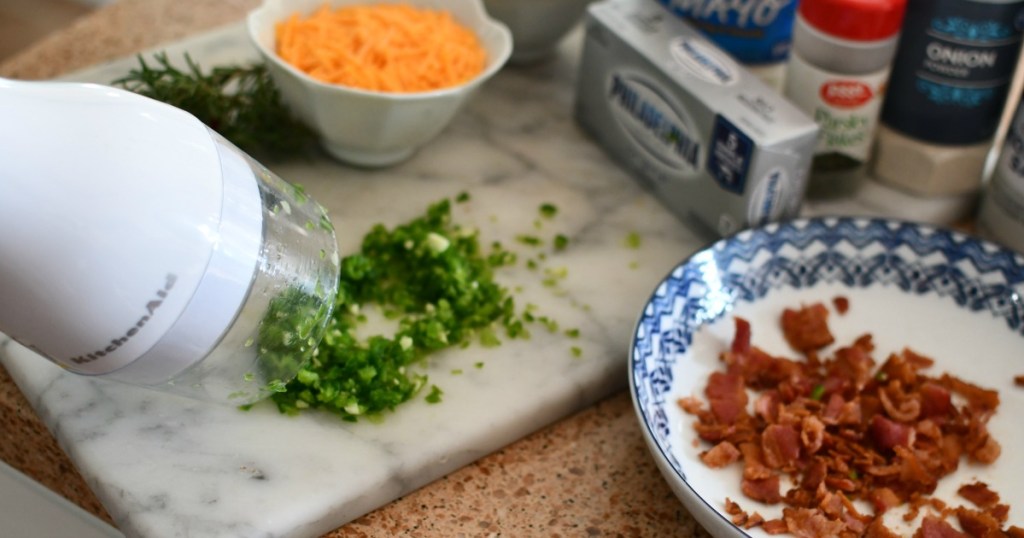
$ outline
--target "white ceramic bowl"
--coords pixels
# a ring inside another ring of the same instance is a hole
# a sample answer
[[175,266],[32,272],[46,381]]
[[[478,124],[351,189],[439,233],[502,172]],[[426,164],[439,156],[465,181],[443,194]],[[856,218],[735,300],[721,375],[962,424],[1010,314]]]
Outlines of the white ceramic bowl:
[[[725,504],[726,497],[769,520],[781,516],[783,504],[768,505],[749,499],[742,491],[742,462],[716,470],[704,464],[699,454],[711,446],[698,438],[693,418],[677,406],[678,398],[695,396],[703,400],[708,376],[722,367],[720,355],[734,340],[734,315],[751,323],[752,343],[772,356],[795,357],[777,324],[782,309],[847,297],[850,309],[842,315],[831,313],[827,321],[837,344],[821,351],[824,357],[866,333],[871,333],[879,366],[889,353],[908,347],[935,360],[930,377],[946,372],[972,383],[998,390],[1001,401],[987,428],[1002,446],[1002,456],[989,466],[965,462],[941,480],[931,496],[953,506],[964,503],[956,490],[963,484],[982,480],[1005,499],[1024,499],[1024,461],[1016,450],[1024,446],[1019,410],[1024,409],[1024,392],[1012,382],[1024,367],[1024,256],[959,233],[909,222],[859,218],[797,219],[744,231],[692,254],[658,283],[639,317],[631,346],[629,369],[631,396],[647,445],[668,484],[701,525],[717,538],[769,538],[763,528],[743,529],[731,523]],[[904,521],[905,506],[886,512],[885,524],[900,536],[912,536],[920,520]],[[1007,524],[1024,525],[1024,514],[1012,511]],[[860,513],[872,513],[868,505],[858,499]],[[783,476],[783,492],[790,486]]]
[[552,54],[559,43],[582,18],[587,5],[594,0],[484,0],[484,4],[489,14],[507,25],[512,33],[514,44],[511,61],[516,64],[526,64],[541,60]]
[[[343,161],[366,167],[388,166],[404,160],[440,133],[450,122],[470,95],[505,64],[512,50],[511,34],[505,25],[489,17],[480,0],[404,0],[410,5],[449,12],[458,22],[476,33],[487,53],[487,65],[477,77],[461,85],[433,91],[412,93],[389,93],[357,89],[318,81],[284,61],[275,52],[275,24],[293,14],[308,15],[324,4],[325,0],[266,0],[263,5],[248,15],[249,36],[267,64],[270,74],[280,90],[284,101],[296,115],[319,134],[322,145],[330,154]],[[365,4],[375,0],[327,0],[327,4],[335,8],[355,4]]]

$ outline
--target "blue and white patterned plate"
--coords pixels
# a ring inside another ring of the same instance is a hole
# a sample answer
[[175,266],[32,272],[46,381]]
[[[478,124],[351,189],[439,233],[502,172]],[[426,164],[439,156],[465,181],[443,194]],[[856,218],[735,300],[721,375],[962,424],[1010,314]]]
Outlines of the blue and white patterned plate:
[[[784,308],[823,301],[833,312],[828,321],[840,346],[869,331],[874,336],[876,361],[882,362],[888,354],[907,346],[936,360],[932,376],[944,371],[1000,392],[1002,403],[989,428],[1003,446],[1003,455],[989,467],[962,462],[959,470],[942,481],[934,495],[955,504],[964,502],[955,495],[960,484],[977,479],[985,481],[1010,504],[1024,499],[1024,419],[1024,388],[1014,386],[1013,376],[1024,374],[1024,258],[1012,252],[956,232],[904,222],[853,218],[802,219],[742,232],[698,252],[675,268],[656,288],[637,323],[630,354],[630,388],[641,428],[660,470],[682,502],[706,529],[716,536],[768,536],[759,529],[744,531],[732,525],[723,513],[726,496],[766,518],[781,516],[781,505],[767,506],[746,498],[740,490],[741,463],[717,470],[704,466],[698,454],[710,447],[700,442],[693,428],[694,417],[683,413],[676,403],[680,397],[702,395],[709,374],[719,368],[719,355],[733,340],[733,316],[743,317],[752,323],[752,343],[775,355],[795,357],[782,336],[777,319]],[[920,520],[903,524],[900,511],[891,511],[884,521],[894,529],[908,535]],[[830,304],[837,295],[849,298],[849,312],[837,315]],[[1024,504],[1011,508],[1009,524],[1024,525]],[[782,493],[791,485],[783,478]]]

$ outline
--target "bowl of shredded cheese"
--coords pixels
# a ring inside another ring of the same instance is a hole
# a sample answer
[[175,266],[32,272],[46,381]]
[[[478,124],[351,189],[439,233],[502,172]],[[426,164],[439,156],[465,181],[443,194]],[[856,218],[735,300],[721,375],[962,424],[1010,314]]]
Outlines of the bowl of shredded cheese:
[[474,92],[507,62],[512,50],[512,36],[507,27],[489,16],[480,0],[407,0],[400,2],[365,0],[266,0],[262,6],[248,14],[248,34],[264,61],[285,102],[299,118],[316,131],[325,150],[339,160],[363,167],[384,167],[404,161],[443,131]]

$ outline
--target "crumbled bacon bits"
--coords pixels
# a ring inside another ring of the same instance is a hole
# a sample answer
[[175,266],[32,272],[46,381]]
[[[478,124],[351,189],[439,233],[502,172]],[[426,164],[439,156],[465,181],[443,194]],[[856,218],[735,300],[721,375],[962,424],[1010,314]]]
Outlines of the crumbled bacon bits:
[[846,313],[849,309],[849,301],[847,297],[843,296],[835,296],[832,301],[835,308],[838,313],[842,315]]
[[739,460],[741,454],[737,448],[730,441],[723,441],[701,455],[702,461],[708,466],[714,468],[721,468],[727,466],[732,463]]
[[923,519],[922,523],[918,530],[914,533],[914,538],[969,538],[968,535],[958,531],[944,520],[932,515],[926,515]]
[[999,503],[1000,498],[998,494],[989,489],[988,485],[983,482],[974,482],[976,483],[962,485],[958,490],[958,494],[971,502],[977,506],[983,508],[989,508],[994,506]]
[[763,517],[756,512],[749,514],[741,508],[739,504],[726,497],[725,504],[726,512],[731,516],[730,518],[733,524],[746,529],[750,529],[757,526],[761,526],[765,521]]
[[823,304],[817,303],[809,307],[805,307],[799,310],[785,309],[782,315],[782,326],[786,340],[796,350],[804,352],[820,349],[832,343],[835,339],[829,330],[827,323],[828,310]]
[[[922,508],[929,509],[914,537],[930,538],[952,536],[1020,536],[1017,527],[1002,530],[1010,508],[982,481],[962,486],[958,493],[978,508],[952,507],[930,496],[941,479],[957,469],[962,458],[985,465],[996,460],[1002,451],[998,441],[988,433],[987,424],[999,405],[999,393],[946,374],[932,376],[927,373],[935,361],[908,348],[888,355],[879,367],[870,333],[824,357],[823,350],[835,341],[827,322],[829,310],[823,303],[815,304],[782,311],[781,328],[788,344],[803,356],[797,359],[772,356],[753,344],[750,323],[735,317],[735,336],[729,349],[721,354],[722,370],[711,373],[704,390],[707,406],[696,396],[679,399],[680,408],[697,418],[694,426],[699,438],[712,447],[700,455],[705,464],[716,469],[742,462],[741,490],[748,498],[768,504],[784,503],[782,518],[769,520],[742,510],[736,502],[726,499],[726,510],[734,524],[746,528],[759,526],[767,533],[813,538],[898,536],[884,525],[881,515],[894,508],[908,505],[907,521],[913,520]],[[845,297],[836,297],[832,304],[841,314],[850,307]],[[860,514],[853,501],[866,500],[874,514]],[[959,532],[945,520],[954,517],[966,534]],[[953,394],[967,403],[954,405]]]

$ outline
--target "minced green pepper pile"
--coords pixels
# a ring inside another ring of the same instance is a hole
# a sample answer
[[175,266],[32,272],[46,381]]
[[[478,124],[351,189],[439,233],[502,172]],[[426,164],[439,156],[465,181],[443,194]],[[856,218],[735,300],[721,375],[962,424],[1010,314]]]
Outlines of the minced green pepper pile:
[[[500,346],[502,338],[529,338],[528,324],[537,324],[551,332],[559,331],[557,322],[537,313],[534,304],[517,313],[512,294],[494,280],[494,269],[516,263],[516,254],[495,242],[483,248],[476,232],[452,223],[450,199],[430,205],[425,215],[391,230],[376,225],[364,238],[360,252],[343,259],[338,297],[323,337],[310,362],[286,385],[277,376],[294,368],[296,338],[306,339],[325,313],[317,309],[317,300],[296,289],[274,301],[259,334],[260,358],[269,382],[265,388],[282,412],[295,413],[308,408],[322,408],[353,421],[361,417],[376,418],[415,396],[427,383],[426,376],[409,368],[431,353],[456,346],[468,346],[475,340],[485,347]],[[279,94],[264,66],[220,66],[205,74],[191,58],[185,56],[186,69],[177,69],[162,52],[150,66],[140,57],[140,67],[113,83],[186,110],[245,150],[265,157],[303,155],[313,137],[310,130],[293,119],[280,101]],[[548,256],[544,249],[565,250],[570,240],[560,233],[548,241],[535,234],[517,235],[516,242],[534,250],[524,264],[529,269],[537,271]],[[393,335],[358,338],[356,328],[366,321],[362,307],[372,304],[398,325]],[[543,203],[533,224],[535,233],[559,213],[555,204]],[[543,285],[554,289],[566,275],[565,268],[543,268]],[[433,385],[424,399],[433,404],[442,400],[443,390]],[[577,328],[561,330],[567,338],[579,338]],[[454,203],[468,202],[469,194],[459,194]],[[581,356],[580,346],[568,348],[573,357]]]
[[[308,408],[325,409],[353,422],[361,417],[373,419],[414,397],[427,384],[427,377],[410,367],[426,356],[443,349],[469,346],[475,341],[486,348],[500,345],[502,338],[528,338],[527,324],[536,322],[533,305],[518,314],[512,294],[494,279],[495,269],[515,263],[516,255],[497,242],[484,249],[475,230],[464,228],[452,221],[450,199],[431,204],[424,215],[390,230],[378,224],[364,237],[360,251],[342,259],[338,298],[323,338],[312,359],[282,391],[271,395],[281,412],[295,413]],[[371,304],[397,325],[392,336],[375,335],[364,339],[357,338],[357,326],[365,322],[364,307]],[[443,392],[434,385],[425,398],[430,403],[440,402]],[[540,212],[550,218],[553,209],[545,204]],[[570,338],[578,337],[578,329],[563,331]],[[464,193],[455,199],[457,203],[469,200]]]

